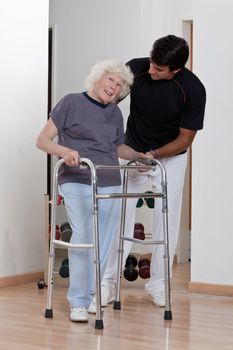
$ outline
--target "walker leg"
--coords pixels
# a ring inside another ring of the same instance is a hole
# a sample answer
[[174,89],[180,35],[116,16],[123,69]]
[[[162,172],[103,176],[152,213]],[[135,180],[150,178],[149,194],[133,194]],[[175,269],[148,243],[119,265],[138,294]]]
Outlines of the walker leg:
[[[124,243],[124,238],[125,224],[126,204],[126,198],[122,198],[121,215],[121,224],[120,229],[119,244],[118,255],[117,274],[116,293],[115,300],[113,305],[113,309],[116,310],[121,310],[120,292],[121,274],[123,261]],[[125,168],[123,178],[123,193],[127,193],[128,172]]]
[[48,275],[47,282],[48,286],[47,295],[47,302],[45,314],[45,318],[53,318],[52,301],[53,279],[53,271],[55,255],[55,249],[53,240],[55,240],[56,234],[56,218],[57,196],[57,177],[59,167],[61,163],[61,160],[60,163],[58,162],[55,167],[54,171],[53,188],[52,202],[51,219],[51,230],[50,243],[48,265]]
[[[53,280],[52,274],[53,272],[53,263],[54,257],[52,256],[50,256],[49,259],[48,277],[48,282],[47,299],[47,306],[45,312],[45,318],[52,318],[53,316],[52,302],[52,298]],[[51,244],[53,244],[52,241]]]
[[115,310],[120,310],[121,308],[121,301],[114,301],[113,308]]
[[102,319],[100,320],[96,320],[95,323],[95,329],[103,329],[104,328],[103,324],[103,320]]
[[98,211],[97,190],[97,186],[95,181],[92,182],[93,200],[93,223],[94,243],[95,247],[94,251],[95,257],[95,263],[96,285],[96,316],[97,318],[95,322],[95,329],[104,329],[102,317],[101,298],[101,288],[100,267],[100,259],[99,238],[99,232],[98,215]]
[[[113,309],[115,310],[119,310],[121,309],[120,292],[121,274],[122,265],[123,255],[123,240],[120,236],[119,238],[119,244],[118,255],[117,272],[116,292],[115,296],[115,300],[113,304]],[[121,232],[120,235],[121,237]]]
[[[95,321],[95,329],[102,329],[104,328],[102,316],[103,314],[101,304],[101,293],[100,274],[100,262],[98,258],[98,261],[94,262],[96,263],[96,315],[97,319]],[[98,243],[95,248],[97,254],[97,256],[99,252],[99,248]],[[98,236],[98,233],[97,234]]]
[[170,310],[165,310],[164,315],[164,320],[172,320],[172,311]]
[[53,318],[53,310],[51,309],[46,309],[45,312],[45,318]]
[[165,305],[164,320],[172,320],[171,304],[170,297],[171,292],[170,285],[170,264],[169,245],[168,224],[168,219],[167,212],[168,214],[167,197],[167,183],[165,178],[162,182],[163,191],[165,194],[164,198],[162,200],[162,205],[163,209],[162,210],[163,214],[164,226],[164,267],[165,289]]
[[116,289],[115,300],[113,304],[113,309],[115,310],[119,310],[121,309],[120,292],[121,274],[121,270],[123,255],[123,241],[120,237],[119,241],[120,243],[119,242],[120,247],[118,251],[118,259],[117,272],[117,276]]

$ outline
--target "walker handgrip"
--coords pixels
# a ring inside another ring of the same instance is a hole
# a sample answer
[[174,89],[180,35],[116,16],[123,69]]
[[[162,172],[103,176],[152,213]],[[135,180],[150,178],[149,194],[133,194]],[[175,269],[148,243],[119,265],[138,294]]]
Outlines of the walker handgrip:
[[144,158],[138,157],[140,158],[136,158],[136,161],[141,164],[143,164],[149,166],[156,166],[156,164],[157,164],[155,159],[145,158]]

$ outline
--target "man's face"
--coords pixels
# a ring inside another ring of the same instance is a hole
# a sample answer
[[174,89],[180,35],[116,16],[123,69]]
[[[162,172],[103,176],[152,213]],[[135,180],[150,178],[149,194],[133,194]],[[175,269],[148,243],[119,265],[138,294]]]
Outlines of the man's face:
[[150,67],[148,72],[153,80],[168,80],[172,79],[175,75],[180,69],[177,69],[173,71],[170,71],[169,66],[164,66],[155,64],[154,62],[150,61]]

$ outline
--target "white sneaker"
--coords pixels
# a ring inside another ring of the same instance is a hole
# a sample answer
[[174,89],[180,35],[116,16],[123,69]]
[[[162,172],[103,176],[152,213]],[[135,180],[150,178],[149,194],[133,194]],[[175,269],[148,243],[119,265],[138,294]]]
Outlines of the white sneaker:
[[102,301],[101,303],[103,307],[107,306],[110,303],[115,300],[115,286],[113,285],[101,285],[101,297]]
[[88,313],[86,308],[84,307],[80,307],[74,308],[76,307],[72,308],[71,309],[70,316],[70,320],[74,322],[88,322]]
[[152,293],[147,293],[149,300],[151,300],[156,306],[161,307],[165,307],[165,291],[163,290],[156,290],[158,291],[154,291],[152,295]]
[[[115,300],[115,287],[112,285],[101,285],[101,306],[104,307],[108,306],[108,304]],[[94,296],[94,297],[88,308],[88,313],[92,314],[96,314],[96,296]]]
[[[90,304],[87,310],[89,314],[96,314],[97,310],[97,306],[94,300],[93,298],[93,300]],[[103,309],[101,308],[102,313],[103,313]]]

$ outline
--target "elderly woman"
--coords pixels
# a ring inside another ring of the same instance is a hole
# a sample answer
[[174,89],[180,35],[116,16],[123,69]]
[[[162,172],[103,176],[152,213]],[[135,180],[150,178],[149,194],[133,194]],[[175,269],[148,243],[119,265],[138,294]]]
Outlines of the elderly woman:
[[[95,164],[118,165],[118,158],[131,159],[144,156],[124,144],[123,118],[120,110],[115,102],[120,99],[124,98],[133,82],[133,75],[128,67],[119,61],[105,60],[94,65],[86,81],[87,92],[69,94],[62,98],[50,113],[50,118],[38,137],[37,142],[37,147],[46,152],[64,159],[64,163],[59,174],[59,191],[64,198],[67,214],[73,233],[71,239],[71,243],[92,243],[92,216],[91,183],[89,171],[81,170],[78,166],[80,157],[90,158]],[[71,308],[70,319],[76,322],[87,322],[94,292],[93,287],[94,283],[93,250],[79,250],[69,249],[70,282],[67,297]],[[102,278],[111,247],[113,237],[116,233],[116,228],[119,220],[120,202],[115,200],[101,200],[99,206],[99,227],[101,274]],[[102,170],[97,171],[99,193],[119,192],[121,181],[119,170]],[[58,135],[58,143],[53,142]]]

